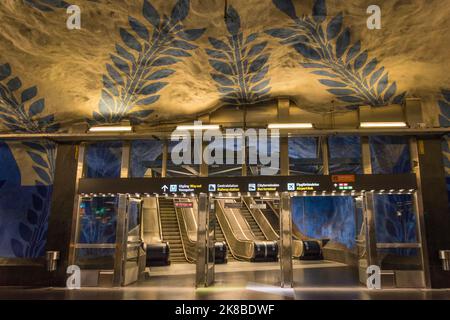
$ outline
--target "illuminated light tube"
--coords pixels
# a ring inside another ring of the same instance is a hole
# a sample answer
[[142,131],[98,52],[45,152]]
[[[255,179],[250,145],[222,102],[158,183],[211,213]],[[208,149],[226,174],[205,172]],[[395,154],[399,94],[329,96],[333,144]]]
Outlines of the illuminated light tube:
[[268,125],[268,129],[311,129],[313,128],[313,124],[311,123],[273,123]]
[[94,126],[90,128],[89,127],[89,132],[132,132],[132,126]]
[[187,130],[218,130],[220,129],[220,125],[181,125],[176,127],[176,130],[182,131]]
[[407,124],[404,122],[361,122],[360,124],[360,128],[403,128],[407,127]]

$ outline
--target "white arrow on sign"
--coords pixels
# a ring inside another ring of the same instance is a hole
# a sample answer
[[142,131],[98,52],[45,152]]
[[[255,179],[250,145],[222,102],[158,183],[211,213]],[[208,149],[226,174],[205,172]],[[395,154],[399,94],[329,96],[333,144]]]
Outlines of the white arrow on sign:
[[164,185],[161,189],[165,192],[170,188],[166,185]]

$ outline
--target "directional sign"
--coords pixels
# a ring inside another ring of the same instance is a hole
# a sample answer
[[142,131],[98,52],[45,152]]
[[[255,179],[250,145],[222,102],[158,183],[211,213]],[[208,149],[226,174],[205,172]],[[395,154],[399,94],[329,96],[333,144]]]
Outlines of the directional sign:
[[250,209],[266,209],[267,207],[268,206],[264,203],[251,203],[250,205]]
[[225,202],[225,208],[229,208],[231,209],[235,208],[239,209],[243,207],[243,206],[242,202]]
[[175,202],[175,207],[180,208],[193,208],[193,203],[191,202]]
[[399,190],[408,191],[417,189],[416,175],[412,174],[378,175],[369,175],[319,175],[279,176],[224,177],[206,177],[184,178],[180,177],[168,178],[134,178],[100,179],[84,178],[79,180],[79,193],[145,193],[150,194],[165,193],[179,194],[220,193],[258,193],[293,192],[329,192],[338,191],[343,192],[369,190]]

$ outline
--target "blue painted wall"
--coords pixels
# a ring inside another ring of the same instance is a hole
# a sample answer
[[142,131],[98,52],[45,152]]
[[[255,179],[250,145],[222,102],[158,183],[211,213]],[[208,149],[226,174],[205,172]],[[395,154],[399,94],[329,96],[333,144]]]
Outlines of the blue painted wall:
[[[21,158],[23,174],[21,171],[11,149],[10,145],[0,141],[0,253],[0,257],[13,257],[34,258],[44,256],[47,236],[48,220],[50,209],[52,190],[52,184],[47,184],[40,179],[31,184],[27,185],[22,183],[22,175],[32,174],[37,171],[45,178],[54,179],[49,177],[46,172],[40,172],[41,166],[30,159],[25,158]],[[29,147],[19,144],[11,144],[16,152],[25,151]],[[48,145],[47,151],[54,153],[54,145]],[[39,174],[35,175],[39,178]]]

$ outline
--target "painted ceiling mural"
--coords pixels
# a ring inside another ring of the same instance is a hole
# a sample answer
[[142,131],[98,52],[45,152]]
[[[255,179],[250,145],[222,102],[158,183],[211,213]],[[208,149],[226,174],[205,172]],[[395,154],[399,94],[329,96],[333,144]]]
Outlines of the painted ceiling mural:
[[[0,75],[1,87],[0,132],[49,132],[68,129],[74,123],[116,123],[127,118],[135,123],[151,123],[183,118],[212,110],[225,104],[249,105],[278,96],[290,96],[299,107],[315,112],[352,109],[360,105],[382,106],[391,103],[401,103],[405,97],[421,97],[426,111],[426,122],[437,127],[442,107],[442,88],[450,87],[450,63],[448,35],[450,31],[450,8],[441,0],[386,0],[381,3],[382,30],[369,30],[365,24],[369,16],[366,11],[372,1],[306,0],[139,0],[135,1],[103,0],[3,0],[0,6]],[[81,8],[81,30],[70,30],[65,26],[69,15],[65,10],[73,4]]]

